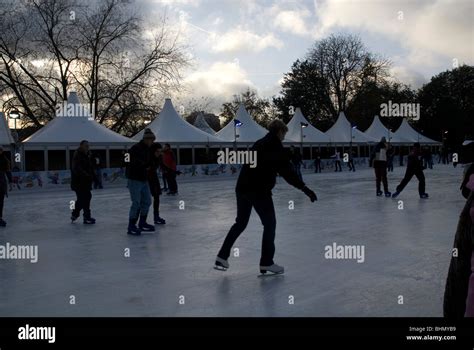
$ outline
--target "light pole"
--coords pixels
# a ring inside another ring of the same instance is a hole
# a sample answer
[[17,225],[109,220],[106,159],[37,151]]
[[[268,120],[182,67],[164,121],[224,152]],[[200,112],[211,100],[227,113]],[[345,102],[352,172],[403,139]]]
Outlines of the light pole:
[[303,141],[304,137],[303,130],[304,128],[308,127],[308,124],[303,122],[300,122],[300,141],[301,143],[300,148],[301,156],[303,153]]
[[243,123],[240,121],[236,119],[234,119],[234,150],[236,150],[236,146],[237,138],[240,136],[238,135],[237,134],[237,127],[240,127]]
[[14,132],[13,134],[14,144],[13,148],[14,147],[12,156],[15,163],[16,163],[17,156],[16,158],[17,149],[18,138],[17,127],[17,119],[21,118],[20,117],[20,114],[18,110],[16,109],[14,109],[9,112],[9,118],[14,120]]
[[353,134],[353,130],[357,129],[357,126],[355,125],[351,125],[350,134],[350,147],[349,151],[351,156],[352,156],[352,150],[353,136],[354,138]]

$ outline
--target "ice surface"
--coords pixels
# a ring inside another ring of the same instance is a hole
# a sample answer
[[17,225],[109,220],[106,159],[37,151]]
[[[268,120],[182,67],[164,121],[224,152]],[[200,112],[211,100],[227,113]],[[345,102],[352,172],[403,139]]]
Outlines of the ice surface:
[[[0,229],[0,243],[39,245],[39,261],[35,264],[22,260],[0,260],[0,316],[441,316],[443,292],[457,221],[464,202],[459,190],[462,169],[439,165],[425,172],[430,200],[419,200],[417,192],[417,182],[414,178],[397,200],[375,196],[373,169],[363,169],[356,172],[304,174],[306,183],[318,193],[319,201],[312,204],[305,195],[279,180],[273,194],[277,215],[276,262],[285,266],[286,275],[257,279],[262,227],[254,212],[247,228],[236,244],[241,256],[229,259],[231,266],[227,272],[216,271],[212,267],[215,256],[235,216],[234,179],[181,183],[178,197],[162,197],[162,215],[167,221],[166,226],[158,226],[158,232],[135,237],[126,235],[129,198],[127,188],[115,187],[93,192],[92,210],[97,223],[94,227],[69,222],[69,203],[74,197],[72,191],[14,192],[6,201],[5,218],[9,226]],[[328,260],[324,258],[324,247],[333,243],[365,245],[365,263],[358,263],[353,260]],[[403,176],[404,168],[397,168],[388,178],[391,191]],[[123,257],[125,248],[130,248],[130,258]],[[289,211],[287,203],[292,200],[296,208]],[[397,208],[399,199],[404,202],[404,211]],[[75,296],[76,305],[69,304],[71,295]],[[182,199],[185,210],[178,209]],[[404,304],[397,304],[401,294]]]

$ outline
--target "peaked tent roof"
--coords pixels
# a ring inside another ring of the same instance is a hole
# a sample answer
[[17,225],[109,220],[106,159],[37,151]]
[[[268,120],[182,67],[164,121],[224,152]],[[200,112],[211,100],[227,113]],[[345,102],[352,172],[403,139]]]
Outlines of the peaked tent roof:
[[409,125],[408,121],[404,118],[399,128],[395,131],[394,135],[397,137],[401,137],[402,138],[407,139],[411,142],[418,142],[422,144],[440,144],[440,142],[431,139],[417,132],[414,128]]
[[199,129],[203,131],[212,135],[215,135],[216,132],[210,127],[203,114],[204,113],[199,113],[197,116],[193,125]]
[[243,124],[237,128],[237,135],[239,135],[236,142],[254,142],[266,135],[268,131],[253,120],[246,110],[242,102],[239,107],[235,117],[223,128],[218,132],[217,131],[217,136],[226,141],[230,142],[234,142],[234,121],[236,118],[238,120]]
[[5,114],[2,112],[0,112],[0,145],[8,145],[14,143],[14,140],[11,133],[10,129],[9,129],[7,120]]
[[393,132],[389,131],[380,120],[379,116],[376,115],[373,120],[372,124],[369,127],[364,133],[364,134],[377,140],[379,140],[384,136],[390,143],[405,144],[413,142],[398,135]]
[[[294,115],[290,121],[287,125],[288,129],[284,142],[301,142],[301,130],[303,130],[303,143],[329,143],[331,138],[316,128],[306,119],[302,113],[300,108],[297,108]],[[309,125],[304,128],[301,127],[301,123],[305,123]]]
[[60,113],[39,130],[23,141],[27,145],[69,144],[77,144],[82,140],[88,140],[90,143],[110,145],[125,144],[135,143],[132,139],[119,134],[98,123],[92,118],[90,113],[81,107],[79,99],[76,92],[70,92],[64,112],[67,113]]
[[339,116],[337,120],[333,126],[327,131],[326,130],[326,135],[330,137],[332,143],[351,143],[351,128],[352,130],[352,143],[364,143],[375,142],[379,141],[372,137],[366,135],[358,129],[352,129],[351,123],[347,119],[344,112],[340,112]]
[[[218,143],[222,143],[222,140],[215,136],[207,133],[197,128],[186,121],[177,113],[171,101],[168,97],[165,101],[163,108],[157,117],[146,127],[153,131],[158,142],[181,143],[195,144],[200,143],[207,143],[211,142]],[[133,137],[136,141],[142,138],[144,130],[142,130]]]

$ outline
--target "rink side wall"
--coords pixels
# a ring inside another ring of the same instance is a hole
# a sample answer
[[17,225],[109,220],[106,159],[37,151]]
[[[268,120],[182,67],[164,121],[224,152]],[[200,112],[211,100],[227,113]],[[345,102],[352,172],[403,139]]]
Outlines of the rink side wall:
[[[13,191],[17,190],[47,188],[62,188],[70,186],[71,178],[70,170],[51,170],[49,171],[30,171],[12,172],[13,182]],[[215,177],[237,177],[242,165],[216,164],[200,164],[198,165],[178,165],[178,170],[182,172],[178,177],[178,182],[181,180],[198,180]],[[115,185],[126,185],[125,168],[101,168],[102,178],[102,183],[104,187]],[[322,171],[332,171],[334,168],[334,159],[322,159],[321,163]],[[303,160],[302,173],[309,173],[314,172],[314,160]],[[368,168],[368,158],[363,157],[354,159],[355,168]],[[398,166],[398,162],[394,162],[394,166]],[[343,161],[343,167],[347,167]]]

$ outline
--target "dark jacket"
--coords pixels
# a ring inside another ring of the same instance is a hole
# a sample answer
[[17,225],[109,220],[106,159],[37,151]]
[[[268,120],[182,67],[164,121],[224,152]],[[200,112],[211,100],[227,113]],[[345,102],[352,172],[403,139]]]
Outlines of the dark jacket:
[[472,193],[467,201],[465,206],[460,216],[454,240],[453,248],[457,248],[457,256],[452,256],[446,281],[443,306],[443,315],[448,318],[455,319],[463,318],[466,310],[466,301],[468,294],[469,280],[471,273],[471,257],[473,253],[474,245],[474,226],[469,211],[473,204],[474,196]]
[[287,153],[278,137],[270,132],[266,136],[256,142],[250,150],[257,152],[257,165],[254,169],[247,164],[243,165],[237,182],[236,189],[236,193],[253,193],[265,195],[271,195],[271,191],[275,185],[277,174],[281,175],[289,184],[301,190],[305,185],[294,171],[292,167]]
[[10,163],[9,161],[3,153],[0,157],[0,193],[8,194],[7,182],[8,180],[8,183],[12,183],[12,177],[10,169]]
[[129,150],[130,160],[126,169],[126,177],[131,180],[143,181],[147,181],[147,170],[150,166],[151,155],[150,154],[150,148],[143,142],[145,141],[141,141],[130,148],[130,152]]
[[423,171],[424,167],[421,158],[420,160],[421,153],[415,149],[408,155],[407,164],[407,171],[416,172]]
[[71,189],[75,191],[87,191],[92,189],[92,183],[94,176],[93,166],[92,161],[89,155],[78,148],[75,152],[73,156],[71,171]]

